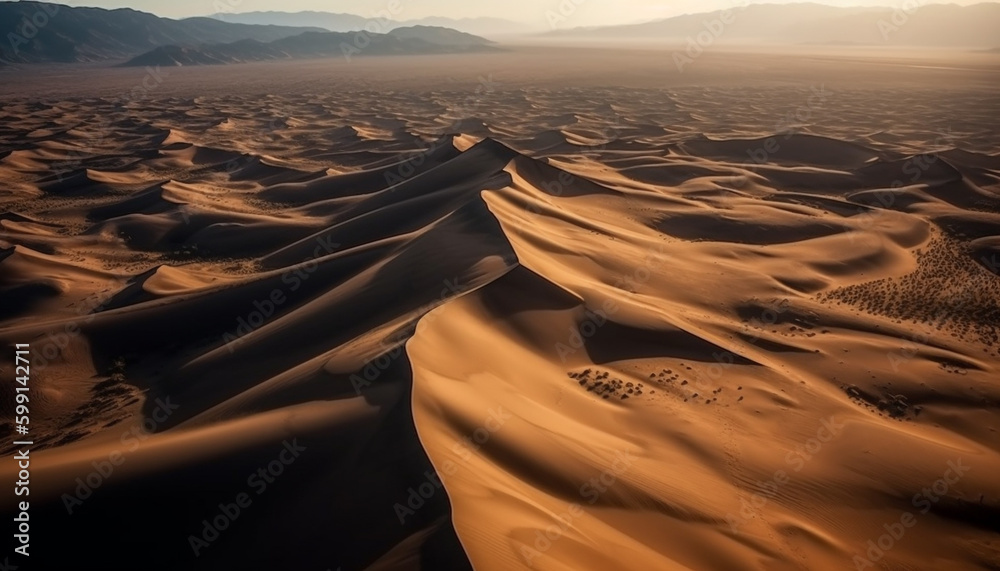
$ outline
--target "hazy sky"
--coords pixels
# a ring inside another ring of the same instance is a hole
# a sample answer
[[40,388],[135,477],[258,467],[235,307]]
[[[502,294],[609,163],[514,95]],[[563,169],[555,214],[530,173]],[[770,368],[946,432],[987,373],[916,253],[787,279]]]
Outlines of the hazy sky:
[[[308,0],[285,0],[281,2],[270,0],[61,0],[67,4],[77,6],[97,6],[110,8],[129,7],[163,16],[176,18],[220,12],[281,11],[311,10],[352,13],[368,17],[385,10],[394,3],[399,8],[394,19],[401,20],[414,19],[430,16],[445,16],[457,18],[487,16],[498,17],[547,27],[552,14],[557,14],[559,27],[587,26],[637,22],[689,13],[703,12],[735,6],[747,0],[338,0],[334,1]],[[840,6],[877,5],[888,6],[935,3],[976,4],[982,0],[952,0],[948,2],[932,0],[813,0],[821,3]],[[789,3],[789,0],[748,0],[752,3]]]

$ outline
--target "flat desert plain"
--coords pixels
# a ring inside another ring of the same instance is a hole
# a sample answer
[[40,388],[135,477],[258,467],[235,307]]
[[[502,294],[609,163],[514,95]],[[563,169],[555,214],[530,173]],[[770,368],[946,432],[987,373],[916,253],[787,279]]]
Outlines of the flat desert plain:
[[[708,50],[678,71],[670,49],[518,47],[489,55],[387,57],[165,69],[47,66],[0,70],[0,340],[32,345],[31,557],[53,569],[367,569],[588,570],[999,569],[1000,549],[1000,57],[995,54],[838,51],[783,52]],[[3,391],[3,418],[14,416],[14,391]],[[15,513],[15,496],[3,494],[3,513]],[[13,373],[13,355],[3,355],[5,382]],[[16,453],[7,422],[3,454]],[[18,476],[5,462],[4,483]]]

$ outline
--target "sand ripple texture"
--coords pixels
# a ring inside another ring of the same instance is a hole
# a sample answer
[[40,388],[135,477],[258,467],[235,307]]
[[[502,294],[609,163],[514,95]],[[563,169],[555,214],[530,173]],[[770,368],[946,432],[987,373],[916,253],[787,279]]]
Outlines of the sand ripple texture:
[[[995,105],[972,105],[960,94],[901,88],[874,94],[840,87],[800,122],[793,114],[817,96],[815,87],[614,89],[597,87],[490,87],[478,95],[446,86],[415,92],[354,86],[348,93],[189,96],[166,90],[123,105],[112,97],[9,99],[0,112],[0,289],[0,340],[34,347],[32,517],[45,558],[87,557],[107,569],[480,569],[484,570],[851,569],[889,529],[905,531],[879,550],[878,569],[986,569],[1000,565],[1000,415],[1000,164]],[[242,491],[254,502],[196,558],[188,541]],[[306,449],[260,495],[247,479],[276,459],[293,439]],[[114,453],[125,460],[107,475],[91,476]],[[5,393],[2,414],[13,417],[13,399]],[[916,525],[897,526],[908,512]]]

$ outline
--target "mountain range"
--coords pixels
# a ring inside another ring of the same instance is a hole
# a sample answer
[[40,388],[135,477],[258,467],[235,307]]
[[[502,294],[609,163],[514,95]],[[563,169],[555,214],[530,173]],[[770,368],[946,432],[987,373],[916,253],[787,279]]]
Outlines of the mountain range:
[[[178,64],[227,63],[343,54],[343,42],[353,45],[360,29],[373,40],[359,55],[485,51],[494,50],[483,37],[521,35],[522,41],[553,42],[623,41],[708,44],[835,45],[973,48],[980,51],[997,49],[1000,3],[985,3],[968,6],[931,4],[909,9],[873,7],[840,8],[812,3],[786,4],[756,4],[734,10],[685,15],[639,24],[568,29],[540,33],[529,25],[496,18],[455,19],[442,17],[403,21],[369,19],[358,15],[318,12],[250,12],[173,20],[130,9],[79,8],[32,1],[0,1],[0,22],[9,23],[6,41],[0,43],[0,65],[49,62],[150,61]],[[351,38],[335,35],[351,33]]]
[[691,40],[703,45],[710,43],[762,43],[792,45],[809,44],[842,45],[888,45],[926,47],[957,47],[994,48],[999,41],[997,31],[1000,27],[1000,3],[984,3],[968,6],[948,4],[930,4],[910,9],[879,7],[836,7],[812,3],[793,4],[757,4],[731,10],[699,14],[691,14],[639,24],[559,30],[541,35],[550,40],[622,40],[681,42]]
[[5,42],[0,42],[0,65],[34,63],[64,63],[127,60],[124,65],[183,65],[232,63],[316,57],[367,55],[457,53],[495,50],[490,41],[474,35],[443,27],[429,26],[396,27],[387,33],[364,32],[365,37],[359,40],[356,32],[365,28],[364,20],[358,17],[352,33],[328,31],[325,27],[224,22],[218,19],[201,17],[173,20],[130,9],[79,8],[41,2],[22,1],[18,2],[0,2],[0,21],[13,24]]
[[910,5],[878,7],[839,7],[807,2],[788,4],[754,4],[731,10],[689,14],[637,24],[577,28],[543,31],[548,26],[542,21],[537,26],[496,18],[459,19],[447,18],[426,18],[422,20],[400,21],[364,17],[351,14],[319,12],[253,12],[238,14],[214,14],[213,18],[235,23],[295,26],[316,26],[332,31],[349,31],[369,28],[381,32],[417,24],[443,26],[486,37],[520,36],[538,41],[656,41],[679,43],[711,37],[711,43],[739,43],[844,45],[995,48],[998,42],[997,30],[1000,26],[1000,3],[990,2],[966,6],[947,4]]
[[181,20],[173,20],[130,9],[107,10],[98,8],[79,8],[39,2],[20,1],[16,2],[0,2],[0,21],[9,32],[0,44],[0,58],[9,63],[70,62],[88,62],[128,58],[163,45],[192,45],[250,40],[268,42],[320,28],[307,29],[283,26],[232,24],[209,18],[192,18]]
[[509,20],[489,17],[475,18],[428,17],[414,20],[399,20],[368,18],[354,14],[311,11],[295,12],[259,11],[242,13],[217,13],[210,17],[226,22],[257,25],[275,25],[309,27],[320,27],[329,31],[340,32],[367,30],[383,33],[402,27],[423,26],[446,27],[472,34],[484,36],[505,36],[526,34],[538,31],[538,28]]
[[161,46],[129,60],[123,66],[155,66],[210,65],[293,59],[379,55],[404,55],[481,52],[497,50],[489,40],[447,28],[417,26],[396,29],[386,34],[366,33],[364,44],[356,42],[356,32],[309,32],[264,43],[250,38],[236,42],[189,47],[174,45]]

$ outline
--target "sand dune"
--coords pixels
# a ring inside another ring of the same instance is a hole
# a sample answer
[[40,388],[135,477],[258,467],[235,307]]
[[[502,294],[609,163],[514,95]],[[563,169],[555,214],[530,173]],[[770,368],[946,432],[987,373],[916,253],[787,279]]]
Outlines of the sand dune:
[[[409,78],[372,85],[368,67],[345,72],[340,90],[283,87],[289,69],[270,65],[271,80],[240,94],[218,92],[203,70],[179,71],[173,87],[122,108],[97,85],[47,105],[13,91],[1,126],[0,340],[32,344],[32,516],[38,552],[55,569],[88,560],[105,569],[693,569],[991,569],[1000,565],[998,407],[1000,403],[1000,129],[985,90],[860,88],[844,75],[831,82],[824,110],[790,131],[774,123],[810,97],[810,87],[764,84],[600,87],[581,76],[538,81],[531,63],[479,97],[439,84],[420,59],[390,65]],[[524,63],[511,55],[467,64]],[[954,127],[946,142],[933,135],[940,122]],[[973,87],[996,74],[969,72]],[[3,396],[2,415],[13,417],[13,399]],[[242,493],[252,501],[227,517]]]

